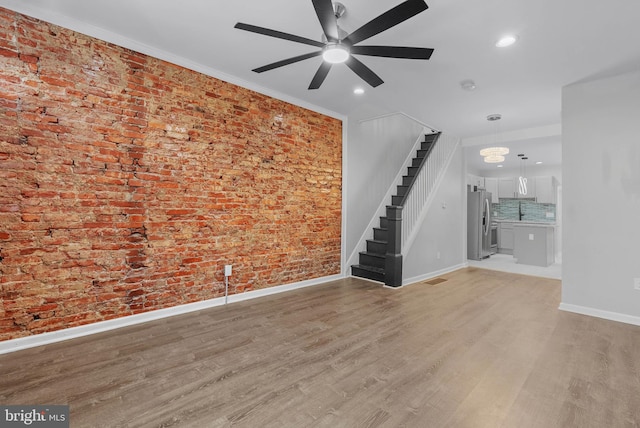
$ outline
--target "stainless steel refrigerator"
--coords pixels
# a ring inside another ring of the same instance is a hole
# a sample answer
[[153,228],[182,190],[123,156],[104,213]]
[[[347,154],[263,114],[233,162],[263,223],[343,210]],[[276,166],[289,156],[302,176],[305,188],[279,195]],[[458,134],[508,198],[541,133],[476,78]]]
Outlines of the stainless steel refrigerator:
[[491,202],[492,194],[483,190],[474,191],[468,192],[467,211],[467,258],[473,260],[480,260],[490,257],[491,253]]

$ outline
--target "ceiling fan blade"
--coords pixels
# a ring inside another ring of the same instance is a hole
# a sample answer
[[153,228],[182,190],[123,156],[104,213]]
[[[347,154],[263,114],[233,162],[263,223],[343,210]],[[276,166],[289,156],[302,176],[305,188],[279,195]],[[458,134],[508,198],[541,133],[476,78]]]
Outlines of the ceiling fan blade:
[[313,78],[308,89],[317,89],[321,86],[330,70],[333,64],[323,61]]
[[373,71],[361,62],[352,56],[350,56],[348,60],[344,63],[361,78],[374,88],[385,82],[379,77]]
[[314,52],[293,57],[272,63],[252,70],[257,73],[261,73],[267,71],[284,66],[298,62],[307,59],[322,55],[322,51]]
[[325,46],[325,43],[310,39],[266,28],[243,23],[238,23],[233,27],[235,28],[272,37],[286,40],[309,45],[319,47],[321,48]]
[[352,45],[369,38],[390,28],[410,18],[427,9],[428,7],[424,0],[408,0],[375,18],[350,34],[345,40]]
[[332,1],[330,0],[312,0],[315,10],[325,35],[330,42],[336,42],[339,38],[337,22]]
[[415,59],[429,60],[435,49],[428,48],[408,47],[388,46],[353,46],[349,49],[352,54],[356,54],[381,57]]

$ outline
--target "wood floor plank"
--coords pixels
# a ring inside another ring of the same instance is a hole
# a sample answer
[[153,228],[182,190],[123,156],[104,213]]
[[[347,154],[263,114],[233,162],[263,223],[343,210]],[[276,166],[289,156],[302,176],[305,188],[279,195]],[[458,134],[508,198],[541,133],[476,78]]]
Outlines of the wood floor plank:
[[354,278],[170,318],[0,356],[0,403],[5,404],[70,404],[72,426],[87,427],[443,427],[640,427],[640,328],[559,311],[560,281],[471,268],[467,268],[442,276],[446,281],[436,284],[420,283],[394,290]]

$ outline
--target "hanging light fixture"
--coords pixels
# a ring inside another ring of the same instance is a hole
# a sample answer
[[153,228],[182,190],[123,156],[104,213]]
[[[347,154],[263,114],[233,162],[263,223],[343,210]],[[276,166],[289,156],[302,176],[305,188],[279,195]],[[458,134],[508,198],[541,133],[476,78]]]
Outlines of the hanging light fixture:
[[[505,147],[488,147],[480,150],[480,155],[484,157],[484,163],[499,163],[504,162],[505,158],[504,156],[509,153],[509,148]],[[496,122],[495,129],[494,142],[498,142],[499,133],[497,121],[501,119],[501,114],[492,114],[487,116],[487,120],[490,122]]]
[[509,148],[505,147],[491,147],[480,150],[480,155],[484,157],[493,156],[503,156],[509,153]]
[[527,196],[527,189],[526,166],[526,160],[529,158],[522,154],[518,154],[521,160],[521,173],[518,180],[518,192],[520,195]]
[[500,155],[490,155],[484,157],[484,162],[487,163],[499,163],[504,162],[505,158],[504,156]]

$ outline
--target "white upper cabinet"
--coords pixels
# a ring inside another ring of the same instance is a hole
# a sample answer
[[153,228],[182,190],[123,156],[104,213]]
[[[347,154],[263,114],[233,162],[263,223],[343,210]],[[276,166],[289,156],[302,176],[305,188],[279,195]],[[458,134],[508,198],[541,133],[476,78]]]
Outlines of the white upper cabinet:
[[527,177],[527,184],[526,182],[527,191],[526,195],[520,194],[520,188],[519,177],[514,177],[492,178],[487,177],[483,179],[483,184],[487,191],[492,193],[492,202],[498,203],[500,198],[536,198],[537,203],[556,204],[557,181],[555,177],[551,176],[542,176],[540,177]]
[[557,199],[556,195],[557,191],[557,181],[555,177],[549,176],[542,176],[540,177],[535,177],[537,203],[557,204]]
[[472,174],[467,174],[467,184],[472,186],[473,189],[473,187],[484,188],[485,186],[485,179],[484,177],[476,176]]
[[498,186],[498,180],[497,178],[493,178],[485,177],[484,179],[485,187],[486,191],[491,193],[492,197],[492,203],[498,203],[499,201]]
[[514,178],[498,178],[498,192],[499,198],[512,198],[516,197],[516,186]]

